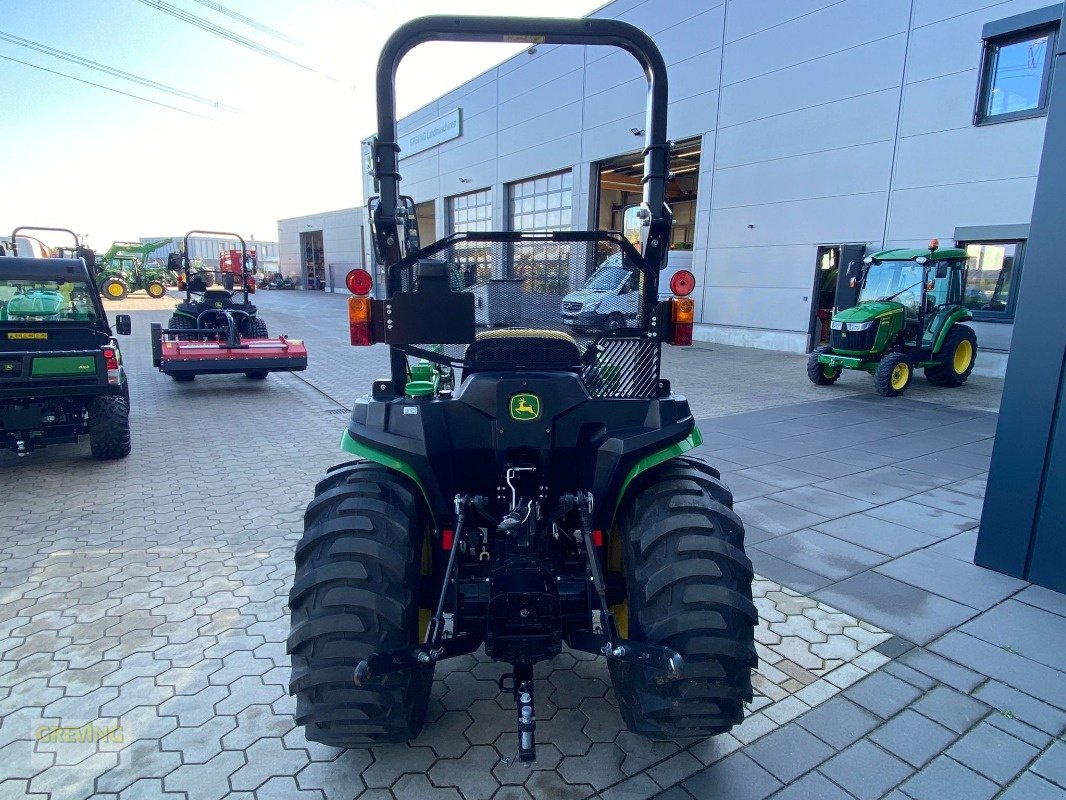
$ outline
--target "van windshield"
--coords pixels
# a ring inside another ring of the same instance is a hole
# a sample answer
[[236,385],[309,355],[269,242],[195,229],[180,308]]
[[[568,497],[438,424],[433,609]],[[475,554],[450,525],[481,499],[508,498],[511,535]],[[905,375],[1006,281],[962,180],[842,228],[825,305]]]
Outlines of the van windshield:
[[61,321],[90,321],[98,319],[97,309],[94,299],[95,290],[83,278],[44,280],[40,278],[5,277],[0,275],[0,322]]
[[588,280],[583,288],[592,291],[616,291],[622,283],[626,276],[626,270],[621,266],[615,263],[606,265],[597,270]]

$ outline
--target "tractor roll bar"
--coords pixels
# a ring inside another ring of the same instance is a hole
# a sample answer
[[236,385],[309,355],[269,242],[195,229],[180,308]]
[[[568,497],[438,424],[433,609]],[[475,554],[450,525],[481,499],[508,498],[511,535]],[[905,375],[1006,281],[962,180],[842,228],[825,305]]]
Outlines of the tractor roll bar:
[[205,234],[211,236],[219,236],[235,238],[241,243],[241,273],[244,297],[244,302],[248,303],[248,281],[247,260],[248,250],[244,239],[238,234],[233,232],[198,230],[192,230],[187,232],[183,238],[182,258],[185,276],[186,297],[188,302],[191,298],[188,280],[190,276],[189,239],[193,234]]
[[665,195],[669,158],[667,131],[668,86],[666,68],[660,51],[649,36],[633,25],[614,19],[578,19],[465,16],[427,16],[410,21],[396,30],[387,41],[379,58],[376,81],[378,131],[373,154],[374,174],[379,186],[381,200],[377,230],[382,232],[382,252],[387,266],[401,258],[399,238],[395,235],[399,202],[398,144],[396,140],[395,77],[400,60],[415,46],[429,41],[524,42],[535,44],[602,45],[618,47],[632,54],[642,66],[648,82],[648,98],[645,130],[643,199],[654,222],[666,218]]
[[68,233],[74,240],[76,249],[82,245],[76,233],[70,229],[51,227],[29,226],[20,226],[15,228],[11,235],[12,246],[17,248],[16,241],[17,234],[22,231],[44,231]]

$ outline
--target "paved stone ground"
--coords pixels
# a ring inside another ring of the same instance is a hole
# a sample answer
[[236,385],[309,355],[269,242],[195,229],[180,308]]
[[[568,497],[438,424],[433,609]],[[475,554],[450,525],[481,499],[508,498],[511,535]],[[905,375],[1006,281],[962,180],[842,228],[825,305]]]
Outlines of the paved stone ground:
[[[540,760],[534,770],[499,763],[513,751],[512,714],[495,694],[499,666],[471,657],[440,666],[427,730],[411,746],[341,751],[309,745],[292,725],[283,642],[287,627],[284,605],[303,506],[320,471],[341,458],[336,446],[345,404],[384,368],[383,353],[343,345],[343,298],[299,293],[260,294],[272,331],[306,337],[312,352],[309,372],[255,382],[219,376],[178,386],[149,368],[147,325],[167,312],[135,311],[135,336],[123,349],[133,376],[135,453],[122,463],[94,463],[84,445],[49,448],[21,460],[0,456],[0,491],[5,500],[0,583],[0,797],[258,798],[723,797],[895,798],[1066,797],[1066,674],[1066,598],[974,567],[971,558],[994,420],[999,384],[986,378],[948,394],[916,384],[913,397],[889,402],[872,395],[862,377],[826,392],[806,383],[801,358],[723,348],[668,352],[665,372],[692,400],[708,440],[703,450],[735,488],[758,572],[760,691],[749,720],[732,734],[687,747],[643,741],[623,732],[602,664],[568,653],[541,667]],[[103,742],[32,742],[41,729],[89,722]],[[917,401],[924,396],[953,402],[956,407]],[[758,376],[747,389],[735,377]]]

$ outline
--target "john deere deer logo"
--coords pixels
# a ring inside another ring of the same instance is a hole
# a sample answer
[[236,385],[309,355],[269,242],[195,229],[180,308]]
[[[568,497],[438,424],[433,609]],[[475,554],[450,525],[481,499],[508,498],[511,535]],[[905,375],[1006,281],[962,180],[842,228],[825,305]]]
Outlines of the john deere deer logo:
[[540,398],[533,394],[525,393],[512,396],[510,402],[510,413],[512,418],[519,421],[533,421],[540,417]]

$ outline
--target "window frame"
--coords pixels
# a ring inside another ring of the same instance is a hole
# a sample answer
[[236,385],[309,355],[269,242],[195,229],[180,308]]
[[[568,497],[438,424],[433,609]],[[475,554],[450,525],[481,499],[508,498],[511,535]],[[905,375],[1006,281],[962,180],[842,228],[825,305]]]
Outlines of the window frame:
[[[974,126],[980,126],[1046,116],[1052,81],[1052,68],[1060,31],[1058,22],[1046,22],[1041,24],[984,37],[974,116]],[[993,63],[999,48],[1022,42],[1047,32],[1048,46],[1042,73],[1039,94],[1039,103],[1036,108],[996,114],[987,113],[994,76]]]
[[[1017,245],[1015,260],[1012,270],[1008,290],[1006,307],[1001,311],[982,310],[966,307],[964,295],[962,305],[971,312],[974,321],[1007,324],[1014,324],[1017,304],[1017,291],[1020,284],[1020,277],[1024,266],[1024,262],[1027,245],[1027,239],[1017,238],[988,238],[958,239],[955,246],[964,249],[971,245]],[[968,265],[967,270],[967,282],[969,281],[971,270]]]
[[[567,169],[533,176],[506,184],[506,230],[511,231],[555,231],[565,232],[573,230],[573,206],[574,200],[573,169]],[[516,210],[516,201],[522,202],[528,199],[534,207],[529,211],[516,212],[519,216],[539,214],[559,213],[560,221],[558,225],[548,225],[541,227],[518,228],[515,224]],[[547,199],[550,195],[567,193],[571,196],[566,206],[548,208]],[[537,191],[536,184],[539,180],[547,183],[544,191]],[[537,208],[537,198],[545,198],[544,208]],[[560,185],[553,188],[552,181],[558,177]],[[523,190],[521,194],[516,191],[520,186]]]

